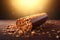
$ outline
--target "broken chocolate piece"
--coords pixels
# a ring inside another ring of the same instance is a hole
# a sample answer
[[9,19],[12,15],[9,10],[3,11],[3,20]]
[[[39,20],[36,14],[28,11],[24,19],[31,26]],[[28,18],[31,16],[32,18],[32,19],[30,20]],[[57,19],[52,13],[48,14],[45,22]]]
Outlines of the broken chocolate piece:
[[16,23],[17,27],[21,29],[21,30],[25,32],[30,31],[33,29],[34,29],[45,22],[47,20],[48,16],[46,13],[38,13],[40,14],[36,14],[28,16],[18,19]]

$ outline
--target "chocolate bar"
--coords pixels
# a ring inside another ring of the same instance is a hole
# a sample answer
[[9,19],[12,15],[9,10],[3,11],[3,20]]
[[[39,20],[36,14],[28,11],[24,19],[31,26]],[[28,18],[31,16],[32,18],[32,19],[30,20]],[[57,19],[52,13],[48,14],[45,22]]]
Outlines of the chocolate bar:
[[44,23],[48,18],[48,15],[45,13],[40,13],[36,14],[28,16],[18,19],[16,23],[17,27],[24,31],[30,31],[36,28],[40,25]]

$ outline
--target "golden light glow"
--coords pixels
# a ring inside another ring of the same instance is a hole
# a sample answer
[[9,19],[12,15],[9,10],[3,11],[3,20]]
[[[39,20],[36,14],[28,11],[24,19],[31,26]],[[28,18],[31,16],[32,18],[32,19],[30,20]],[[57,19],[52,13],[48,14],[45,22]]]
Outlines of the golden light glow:
[[45,9],[47,4],[49,0],[11,0],[9,1],[11,6],[10,5],[11,9],[12,10],[20,15],[27,15],[38,12],[43,11],[45,10],[43,9]]

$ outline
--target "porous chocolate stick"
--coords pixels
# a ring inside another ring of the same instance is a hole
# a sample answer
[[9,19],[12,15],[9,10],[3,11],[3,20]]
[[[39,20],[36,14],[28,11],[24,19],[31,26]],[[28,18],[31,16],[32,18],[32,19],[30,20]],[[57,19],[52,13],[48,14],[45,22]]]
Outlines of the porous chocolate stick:
[[36,28],[40,25],[44,23],[48,18],[48,15],[45,13],[40,13],[36,14],[28,16],[18,19],[16,23],[17,27],[26,32],[28,31],[32,31],[31,30]]

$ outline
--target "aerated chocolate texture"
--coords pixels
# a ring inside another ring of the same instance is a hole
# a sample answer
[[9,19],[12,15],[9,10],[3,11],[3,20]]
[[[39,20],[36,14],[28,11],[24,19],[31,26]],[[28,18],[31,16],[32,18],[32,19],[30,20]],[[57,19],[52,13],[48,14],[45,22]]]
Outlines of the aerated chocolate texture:
[[30,19],[26,18],[19,18],[21,19],[17,19],[16,24],[13,24],[9,25],[4,29],[3,30],[4,34],[7,34],[12,35],[18,37],[27,33],[28,32],[30,32],[32,28],[32,24]]

